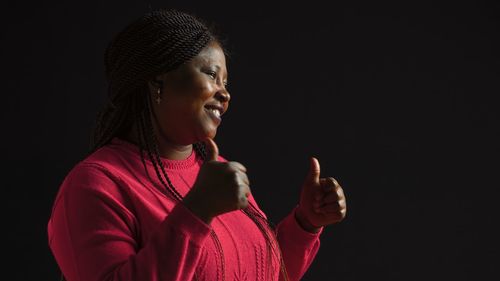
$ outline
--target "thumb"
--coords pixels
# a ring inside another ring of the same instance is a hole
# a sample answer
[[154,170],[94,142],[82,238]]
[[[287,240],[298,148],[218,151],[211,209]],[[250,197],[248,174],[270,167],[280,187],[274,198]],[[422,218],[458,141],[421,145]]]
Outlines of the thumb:
[[219,151],[217,144],[210,138],[208,138],[210,137],[206,138],[205,142],[207,150],[207,161],[218,161]]
[[310,168],[307,177],[306,181],[309,183],[319,184],[320,182],[319,177],[320,179],[320,165],[318,160],[314,157],[310,157]]

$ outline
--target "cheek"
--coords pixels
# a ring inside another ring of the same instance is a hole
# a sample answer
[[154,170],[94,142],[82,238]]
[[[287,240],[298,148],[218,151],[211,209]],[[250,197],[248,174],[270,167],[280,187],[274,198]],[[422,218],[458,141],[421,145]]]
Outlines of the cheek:
[[192,91],[193,97],[197,99],[204,100],[204,101],[209,99],[214,95],[215,89],[211,82],[206,79],[199,79],[193,83],[193,87]]
[[161,114],[164,118],[164,120],[170,120],[178,122],[183,122],[190,113],[191,111],[191,106],[189,102],[189,101],[185,100],[167,100],[165,101],[165,105],[161,107],[162,114]]
[[175,127],[179,128],[186,127],[192,127],[193,123],[197,123],[199,119],[203,117],[204,103],[200,98],[195,99],[193,98],[187,98],[185,97],[181,99],[175,99],[165,100],[165,105],[162,104],[160,117],[162,121],[162,123],[168,127]]
[[211,81],[202,77],[197,77],[193,79],[190,79],[188,85],[181,87],[170,88],[162,102],[161,108],[163,120],[175,120],[179,123],[184,123],[199,119],[200,117],[204,117],[204,105],[212,99],[216,90]]

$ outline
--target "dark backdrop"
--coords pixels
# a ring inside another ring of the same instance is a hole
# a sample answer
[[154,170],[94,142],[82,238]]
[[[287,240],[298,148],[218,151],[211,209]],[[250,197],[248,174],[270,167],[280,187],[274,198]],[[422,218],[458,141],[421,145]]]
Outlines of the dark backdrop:
[[247,1],[199,1],[70,1],[44,2],[7,1],[3,6],[1,31],[2,111],[3,198],[7,205],[2,220],[8,264],[8,280],[58,280],[58,268],[48,248],[46,226],[54,196],[65,175],[86,153],[95,115],[104,100],[106,86],[103,71],[103,52],[112,35],[150,8],[171,7],[191,12],[217,25],[226,39],[232,55],[228,63],[232,103],[216,137],[222,156],[247,165],[254,195],[265,212],[276,223],[296,205],[302,181],[308,170],[308,156],[315,156],[320,160],[322,177],[334,176],[342,183],[348,200],[348,215],[344,222],[324,229],[320,251],[303,280],[490,280],[498,278],[499,249],[497,239],[499,180],[499,36],[499,3],[473,1],[448,4],[423,1],[383,3],[376,1],[295,1]]

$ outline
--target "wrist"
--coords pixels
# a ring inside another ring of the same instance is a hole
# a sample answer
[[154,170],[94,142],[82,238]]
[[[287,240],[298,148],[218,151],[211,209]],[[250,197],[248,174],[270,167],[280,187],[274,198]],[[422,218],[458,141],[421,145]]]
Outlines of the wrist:
[[321,227],[318,227],[313,225],[307,220],[300,207],[297,207],[295,210],[295,218],[298,223],[301,227],[303,229],[308,232],[313,233],[318,233],[321,229]]
[[203,201],[199,201],[192,197],[194,196],[192,196],[187,195],[184,199],[182,203],[194,214],[203,221],[207,224],[210,224],[213,218],[206,209],[206,207],[200,202],[204,202]]

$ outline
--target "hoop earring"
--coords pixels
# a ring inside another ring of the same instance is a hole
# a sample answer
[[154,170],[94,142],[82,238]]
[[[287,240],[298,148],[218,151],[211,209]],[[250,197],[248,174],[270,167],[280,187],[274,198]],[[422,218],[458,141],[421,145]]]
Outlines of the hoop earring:
[[161,103],[161,90],[162,89],[158,88],[156,102],[158,105]]

